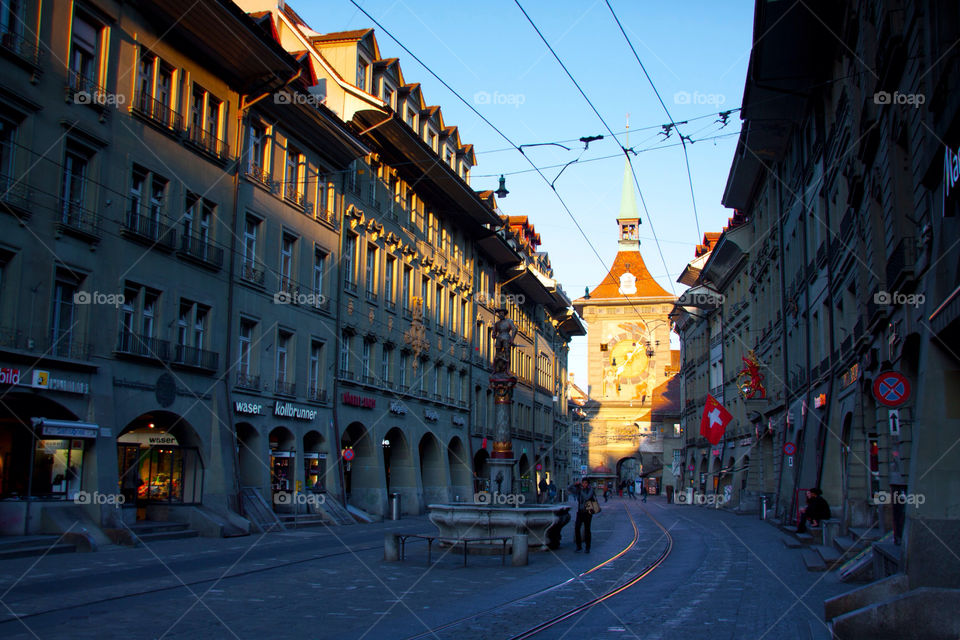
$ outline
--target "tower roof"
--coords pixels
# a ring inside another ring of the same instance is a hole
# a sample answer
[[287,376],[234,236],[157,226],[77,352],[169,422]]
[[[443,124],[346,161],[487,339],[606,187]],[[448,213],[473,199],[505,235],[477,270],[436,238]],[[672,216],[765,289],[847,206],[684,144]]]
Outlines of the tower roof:
[[646,266],[641,253],[637,251],[618,251],[609,272],[600,284],[589,293],[589,299],[582,298],[576,302],[582,304],[589,303],[589,300],[601,299],[648,298],[664,298],[675,299],[674,295],[663,289],[650,274]]

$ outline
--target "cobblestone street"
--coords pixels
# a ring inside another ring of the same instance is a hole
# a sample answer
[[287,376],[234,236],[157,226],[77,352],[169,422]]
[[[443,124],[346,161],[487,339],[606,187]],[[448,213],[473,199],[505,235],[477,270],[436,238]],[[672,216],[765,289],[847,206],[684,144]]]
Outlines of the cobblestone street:
[[[645,512],[662,523],[674,541],[668,559],[638,584],[566,623],[578,637],[603,638],[625,637],[796,638],[827,637],[822,620],[822,600],[846,590],[831,573],[807,573],[797,552],[783,546],[779,530],[752,517],[739,517],[723,511],[673,505],[652,498],[646,505],[614,498],[594,522],[594,549],[590,555],[573,553],[568,524],[560,551],[534,554],[526,568],[502,567],[499,556],[470,556],[464,569],[461,554],[434,552],[434,563],[427,569],[425,545],[411,545],[405,562],[387,563],[382,560],[384,531],[428,531],[426,518],[334,529],[312,529],[235,539],[161,542],[135,549],[113,549],[92,553],[7,561],[0,568],[7,609],[0,626],[4,638],[257,638],[272,635],[313,638],[406,638],[420,634],[442,638],[505,638],[626,581],[645,567],[666,547],[667,539]],[[599,570],[535,597],[485,614],[466,623],[428,634],[429,630],[471,614],[493,608],[573,578],[621,551],[633,538],[632,516],[639,530],[639,541],[629,552]],[[542,637],[561,637],[563,624],[544,633]]]

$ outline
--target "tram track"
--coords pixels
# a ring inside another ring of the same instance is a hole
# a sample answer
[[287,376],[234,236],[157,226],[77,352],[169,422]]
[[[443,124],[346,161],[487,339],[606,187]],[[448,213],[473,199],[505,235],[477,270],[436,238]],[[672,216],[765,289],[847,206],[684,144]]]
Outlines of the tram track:
[[[459,626],[483,616],[500,611],[560,589],[593,573],[622,557],[637,545],[639,538],[639,529],[632,513],[623,505],[633,529],[633,537],[627,546],[601,563],[568,579],[519,597],[431,628],[418,634],[405,638],[405,640],[418,640],[422,638],[437,637],[437,633]],[[666,560],[673,548],[673,541],[667,529],[648,512],[643,512],[660,528],[667,540],[667,546],[655,560],[628,580],[588,600],[530,628],[514,636],[509,640],[520,640],[532,637],[599,604],[604,601],[617,595],[635,585],[652,572]]]

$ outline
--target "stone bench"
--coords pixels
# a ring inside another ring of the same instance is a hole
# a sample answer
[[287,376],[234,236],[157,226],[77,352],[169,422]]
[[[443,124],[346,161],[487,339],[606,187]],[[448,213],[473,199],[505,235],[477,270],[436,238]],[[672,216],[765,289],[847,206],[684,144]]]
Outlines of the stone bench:
[[512,541],[512,565],[517,566],[526,565],[528,551],[527,534],[516,534],[512,536],[477,537],[446,537],[435,534],[403,533],[385,533],[385,549],[384,560],[389,561],[405,560],[405,547],[408,539],[422,539],[427,541],[428,548],[427,561],[428,567],[432,561],[432,546],[435,541],[442,545],[448,545],[452,547],[462,546],[464,567],[467,567],[467,558],[470,543],[488,543],[499,542],[502,565],[506,565],[507,547],[508,543]]

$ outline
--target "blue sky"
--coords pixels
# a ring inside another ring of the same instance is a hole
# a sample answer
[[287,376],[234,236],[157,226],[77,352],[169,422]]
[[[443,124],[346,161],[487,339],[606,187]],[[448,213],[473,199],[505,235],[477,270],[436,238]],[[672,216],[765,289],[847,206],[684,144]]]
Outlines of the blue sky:
[[[603,134],[585,153],[580,142],[566,142],[570,152],[554,145],[524,149],[537,166],[563,164],[580,156],[580,161],[567,168],[554,185],[587,235],[582,234],[542,178],[529,170],[529,163],[507,143],[381,31],[376,30],[382,57],[399,57],[407,82],[421,82],[426,102],[441,105],[446,123],[458,125],[463,143],[473,143],[478,154],[471,184],[476,190],[496,189],[498,176],[505,173],[510,196],[498,201],[504,214],[530,216],[552,261],[556,276],[572,299],[600,283],[616,252],[616,226],[624,164],[622,152],[513,1],[499,0],[484,2],[415,2],[411,0],[358,0],[368,12],[518,145],[551,142]],[[683,291],[675,281],[699,239],[683,156],[676,133],[665,139],[658,126],[669,121],[604,1],[520,1],[615,134],[622,132],[629,112],[630,146],[642,151],[633,160],[649,216],[640,208],[642,252],[651,274],[668,290]],[[661,2],[609,0],[675,121],[691,120],[679,130],[698,141],[688,146],[701,233],[721,229],[732,212],[720,204],[739,129],[739,114],[733,114],[725,128],[717,121],[716,113],[740,106],[751,42],[753,2]],[[302,0],[289,3],[314,30],[327,32],[375,26],[347,0]],[[573,343],[569,365],[579,384],[587,380],[586,338]],[[552,181],[560,168],[542,170]],[[655,230],[664,259],[660,257],[650,226]]]

